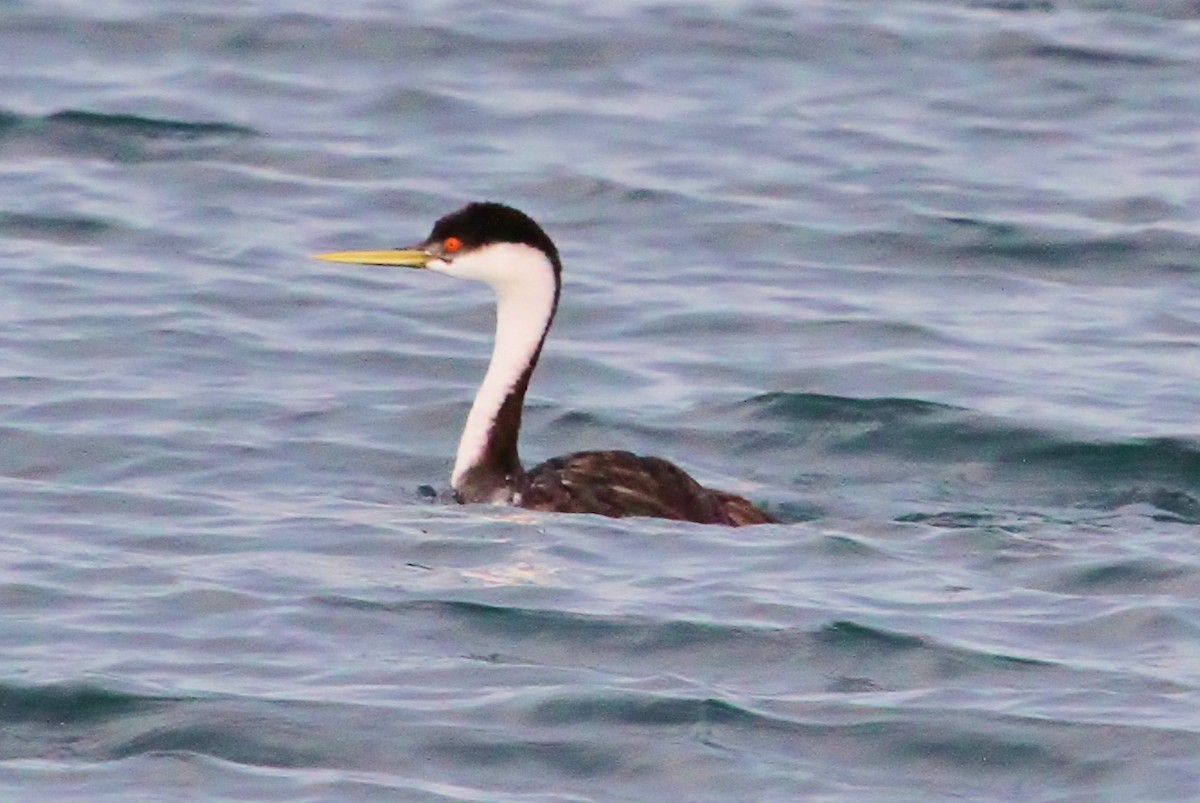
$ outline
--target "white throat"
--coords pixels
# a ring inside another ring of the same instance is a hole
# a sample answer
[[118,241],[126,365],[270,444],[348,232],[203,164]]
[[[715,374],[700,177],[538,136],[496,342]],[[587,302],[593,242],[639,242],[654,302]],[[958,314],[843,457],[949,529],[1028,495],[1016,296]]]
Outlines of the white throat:
[[492,428],[502,405],[533,359],[554,312],[556,285],[553,265],[542,251],[524,244],[496,243],[447,261],[430,262],[429,268],[449,275],[486,282],[496,294],[496,333],[491,361],[468,416],[458,447],[450,484],[457,490],[465,473],[482,460]]

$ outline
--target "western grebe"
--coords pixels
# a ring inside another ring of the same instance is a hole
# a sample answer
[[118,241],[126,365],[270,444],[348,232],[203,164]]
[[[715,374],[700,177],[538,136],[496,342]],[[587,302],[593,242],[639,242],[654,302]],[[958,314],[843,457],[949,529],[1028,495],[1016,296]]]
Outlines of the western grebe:
[[458,502],[506,504],[533,510],[599,514],[612,517],[645,516],[734,526],[773,522],[773,518],[740,496],[702,486],[682,469],[663,459],[636,455],[626,451],[585,451],[554,458],[526,471],[518,458],[518,438],[525,394],[556,311],[561,287],[561,264],[557,248],[542,228],[525,213],[503,204],[475,202],[438,220],[423,243],[408,249],[322,253],[317,258],[333,262],[420,268],[490,284],[496,295],[496,333],[491,361],[467,418],[450,481]]

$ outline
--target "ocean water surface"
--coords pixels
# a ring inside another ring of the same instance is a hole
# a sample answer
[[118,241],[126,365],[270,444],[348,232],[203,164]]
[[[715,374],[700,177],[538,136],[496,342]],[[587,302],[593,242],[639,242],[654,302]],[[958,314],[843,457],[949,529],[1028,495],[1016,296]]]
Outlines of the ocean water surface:
[[[753,3],[416,2],[14,2],[0,3],[0,799],[13,800],[847,801],[1200,799],[1200,12],[1195,2],[1114,3],[1102,0]],[[314,261],[314,251],[405,245],[423,238],[436,218],[475,198],[510,202],[535,216],[558,243],[566,266],[562,305],[529,397],[521,450],[527,463],[581,448],[620,448],[672,458],[702,480],[760,501],[784,523],[744,529],[453,506],[445,497],[457,436],[490,352],[492,305],[487,289],[439,276]]]

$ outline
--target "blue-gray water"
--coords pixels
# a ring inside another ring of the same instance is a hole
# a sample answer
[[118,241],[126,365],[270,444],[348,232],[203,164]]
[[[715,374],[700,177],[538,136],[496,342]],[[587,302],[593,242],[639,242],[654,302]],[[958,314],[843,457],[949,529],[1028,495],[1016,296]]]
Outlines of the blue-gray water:
[[[1200,800],[1200,6],[1187,1],[607,3],[26,2],[0,2],[0,799],[13,800],[850,801],[854,800]],[[313,262],[312,251],[409,244],[461,202],[482,198],[512,202],[543,222],[565,255],[564,304],[531,393],[522,453],[529,462],[575,449],[620,447],[673,458],[705,481],[755,498],[789,523],[742,530],[456,507],[429,498],[425,485],[444,491],[458,432],[491,347],[488,291],[437,276]]]

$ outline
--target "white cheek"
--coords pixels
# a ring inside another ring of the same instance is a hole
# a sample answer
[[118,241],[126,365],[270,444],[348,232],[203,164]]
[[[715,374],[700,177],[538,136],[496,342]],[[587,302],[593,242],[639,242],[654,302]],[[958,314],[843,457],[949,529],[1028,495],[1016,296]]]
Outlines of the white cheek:
[[442,259],[429,263],[430,268],[454,277],[491,283],[495,280],[493,260],[480,258],[478,253],[463,255],[449,261]]
[[459,278],[487,283],[499,291],[504,286],[516,283],[522,284],[542,279],[530,277],[530,273],[542,273],[546,264],[545,256],[539,251],[524,244],[498,243],[448,259],[436,259],[427,264],[428,269]]

